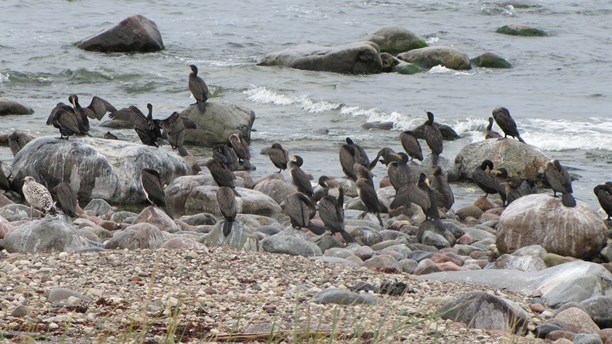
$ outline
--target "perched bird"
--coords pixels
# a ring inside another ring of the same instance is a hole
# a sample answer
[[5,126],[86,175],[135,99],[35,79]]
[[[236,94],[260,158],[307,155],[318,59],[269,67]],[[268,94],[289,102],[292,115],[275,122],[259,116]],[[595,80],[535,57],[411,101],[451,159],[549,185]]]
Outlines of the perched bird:
[[0,189],[4,190],[8,190],[7,191],[11,189],[11,185],[10,181],[7,177],[2,166],[4,165],[1,161],[0,163]]
[[374,188],[371,184],[370,180],[363,178],[358,178],[356,182],[357,189],[359,197],[366,209],[361,215],[362,219],[368,212],[374,213],[379,221],[379,223],[384,229],[384,225],[380,214],[381,210],[380,202]]
[[353,169],[355,172],[356,179],[364,178],[372,187],[374,187],[373,176],[373,175],[370,170],[366,167],[358,163],[353,164]]
[[106,131],[108,132],[104,134],[104,139],[113,140],[118,140],[118,137],[110,132],[111,131]]
[[561,165],[559,161],[555,159],[547,162],[545,166],[545,173],[544,171],[545,178],[553,190],[555,198],[557,192],[562,193],[561,199],[563,204],[567,207],[576,207],[576,201],[572,194],[573,191],[569,174],[565,168]]
[[241,196],[235,189],[235,185],[234,181],[235,177],[231,170],[221,161],[213,157],[207,161],[206,165],[210,172],[212,177],[218,186],[225,186],[231,188],[234,192],[236,196]]
[[416,159],[422,161],[423,159],[423,155],[421,147],[419,142],[413,131],[403,131],[400,135],[400,141],[405,151],[412,159]]
[[480,166],[476,167],[472,174],[472,179],[481,190],[485,192],[485,198],[489,194],[493,194],[497,193],[497,189],[495,187],[495,182],[493,176],[491,174],[494,168],[493,162],[490,160],[484,160]]
[[438,165],[439,156],[443,150],[443,137],[440,131],[434,124],[434,114],[431,112],[427,112],[428,119],[424,125],[424,134],[426,142],[432,152],[432,168]]
[[285,199],[283,212],[290,218],[292,227],[297,228],[307,228],[317,235],[321,235],[325,233],[325,229],[315,225],[309,221],[316,215],[316,209],[315,205],[311,199],[302,193],[298,192],[290,195]]
[[245,170],[251,170],[252,168],[250,161],[251,157],[248,143],[246,141],[238,132],[229,136],[229,142],[239,160],[243,163]]
[[161,120],[154,120],[164,131],[172,148],[178,150],[180,156],[187,156],[188,152],[184,146],[185,130],[188,129],[196,129],[196,124],[190,119],[186,117],[182,117],[178,112],[173,112],[168,118]]
[[431,183],[431,187],[438,192],[438,194],[442,196],[441,198],[437,200],[437,205],[446,209],[450,209],[454,203],[454,195],[452,190],[449,184],[447,175],[442,170],[440,166],[433,167],[433,177]]
[[608,183],[595,186],[593,190],[597,198],[599,203],[604,211],[606,212],[608,222],[612,216],[612,183],[608,181]]
[[107,112],[111,113],[117,111],[116,108],[107,101],[99,97],[95,96],[92,99],[90,103],[87,107],[83,107],[79,104],[79,100],[77,95],[69,95],[69,101],[73,104],[75,113],[84,115],[92,119],[96,119],[100,120]]
[[301,168],[303,161],[301,157],[297,155],[293,155],[290,161],[288,162],[287,167],[293,183],[296,187],[299,192],[304,194],[310,198],[314,197],[313,196],[313,189],[312,185],[308,176]]
[[52,197],[50,193],[45,186],[35,181],[33,177],[27,175],[23,180],[23,184],[22,191],[24,196],[26,200],[30,205],[31,209],[30,218],[32,218],[34,208],[44,213],[56,214],[56,211]]
[[400,159],[397,154],[394,150],[388,147],[383,147],[377,154],[377,155],[374,160],[378,160],[378,161],[386,166],[388,166],[390,163],[398,161]]
[[29,142],[34,138],[23,132],[14,131],[14,132],[9,135],[8,140],[9,146],[14,157],[17,153]]
[[269,151],[269,157],[275,167],[279,169],[278,174],[282,171],[287,169],[287,164],[289,159],[289,155],[287,151],[282,147],[280,143],[273,143]]
[[510,177],[506,178],[505,187],[505,191],[507,199],[507,203],[510,204],[517,199],[525,195],[521,189],[521,185],[523,185],[524,180],[519,177]]
[[239,170],[239,165],[238,158],[235,153],[235,152],[232,148],[225,144],[218,144],[213,147],[212,153],[213,151],[213,158],[221,162],[228,167],[231,171],[235,171]]
[[202,78],[198,76],[198,68],[194,65],[190,65],[191,72],[189,75],[189,90],[196,100],[196,104],[201,103],[205,103],[209,97],[209,90],[206,84]]
[[341,184],[337,180],[325,175],[319,176],[318,184],[322,189],[322,191],[314,195],[313,200],[318,202],[322,197],[327,195],[331,195],[337,199],[340,204],[344,204],[344,191]]
[[408,162],[408,154],[401,152],[396,155],[399,157],[399,161],[396,161],[389,164],[387,170],[388,177],[391,184],[396,191],[396,192],[404,186],[414,182],[410,168],[407,164]]
[[493,177],[495,189],[500,196],[502,200],[502,206],[506,206],[507,204],[506,185],[506,181],[508,177],[508,171],[504,168],[498,168],[493,170],[492,177]]
[[391,204],[391,208],[398,208],[401,206],[409,206],[413,203],[421,207],[426,216],[426,220],[429,219],[435,220],[440,218],[439,215],[438,205],[436,201],[442,197],[434,190],[430,188],[428,184],[429,182],[425,173],[420,173],[417,184],[411,183],[401,188],[396,194],[395,198]]
[[337,198],[329,194],[323,197],[318,203],[318,209],[319,215],[326,228],[330,230],[334,234],[339,232],[348,244],[356,241],[344,228],[344,213],[342,199],[343,201],[343,191],[340,187],[339,191],[341,195]]
[[498,133],[492,130],[493,121],[494,121],[493,117],[489,117],[488,120],[488,124],[484,132],[485,136],[485,139],[502,139],[503,137]]
[[163,184],[159,173],[157,170],[149,168],[142,168],[140,175],[140,179],[143,189],[146,198],[151,205],[161,208],[167,214],[172,218],[172,215],[168,211],[166,207],[165,198],[165,194]]
[[359,164],[369,170],[373,169],[377,163],[377,159],[371,162],[370,161],[364,149],[358,145],[354,143],[350,137],[346,137],[346,143],[341,146],[339,153],[339,159],[342,169],[346,176],[350,178],[351,180],[356,181],[358,177],[356,174],[354,167],[355,164]]
[[504,133],[504,137],[505,139],[508,135],[518,139],[520,142],[525,143],[525,141],[519,135],[516,123],[510,115],[509,111],[504,107],[498,107],[493,110],[492,114],[495,121]]
[[83,116],[87,122],[87,126],[83,121],[83,117],[77,114],[72,107],[61,102],[60,102],[52,110],[46,122],[47,125],[52,125],[60,130],[60,139],[68,138],[69,136],[87,134],[89,127],[87,116]]
[[56,204],[63,213],[71,217],[78,217],[76,210],[78,206],[78,202],[77,195],[67,182],[61,182],[54,187],[51,192]]
[[224,218],[223,230],[223,234],[226,238],[230,233],[237,214],[237,206],[235,196],[235,191],[231,188],[226,186],[222,186],[217,189],[216,196],[219,208]]
[[153,118],[152,110],[153,108],[152,104],[147,103],[148,113],[146,117],[136,106],[131,106],[115,111],[108,116],[112,119],[126,121],[132,124],[140,139],[143,144],[158,147],[158,141],[162,138],[161,129],[158,123]]

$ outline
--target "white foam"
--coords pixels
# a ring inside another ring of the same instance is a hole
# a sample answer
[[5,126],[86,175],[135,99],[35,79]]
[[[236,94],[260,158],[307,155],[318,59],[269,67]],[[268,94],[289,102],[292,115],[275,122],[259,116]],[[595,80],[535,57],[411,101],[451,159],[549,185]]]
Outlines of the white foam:
[[430,45],[437,43],[439,41],[439,37],[435,36],[430,36],[432,37],[428,37],[426,38],[426,42],[429,46]]
[[0,83],[3,83],[9,81],[9,74],[4,74],[0,73]]
[[265,87],[252,87],[247,90],[243,92],[248,95],[248,99],[254,102],[262,104],[288,105],[296,103],[296,99]]

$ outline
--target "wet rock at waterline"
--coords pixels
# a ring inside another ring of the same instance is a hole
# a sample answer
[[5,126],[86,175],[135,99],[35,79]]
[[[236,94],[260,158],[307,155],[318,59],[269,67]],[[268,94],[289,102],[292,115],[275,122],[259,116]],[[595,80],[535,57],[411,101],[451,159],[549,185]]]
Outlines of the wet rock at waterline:
[[33,109],[20,103],[16,101],[0,97],[0,116],[9,115],[28,115],[34,113]]
[[497,33],[515,36],[542,37],[549,36],[544,30],[527,25],[521,24],[512,24],[510,25],[505,25],[498,28],[495,32]]
[[457,70],[469,70],[471,67],[471,63],[469,57],[464,53],[454,48],[446,46],[436,46],[434,47],[426,47],[412,50],[399,54],[397,58],[404,61],[415,64],[428,69],[438,65],[441,65],[447,68]]
[[98,197],[114,204],[136,204],[145,202],[145,197],[139,177],[141,169],[146,167],[158,170],[164,182],[168,182],[179,176],[190,174],[191,170],[186,161],[168,148],[158,148],[131,142],[84,137],[72,137],[68,140],[60,140],[57,135],[38,138],[28,143],[16,156],[13,162],[12,171],[17,188],[21,188],[22,181],[25,176],[32,176],[50,189],[62,181],[68,182],[77,193],[81,204],[85,204],[91,199]]
[[196,129],[190,129],[185,131],[185,142],[195,145],[202,146],[213,146],[220,143],[228,143],[228,139],[231,134],[239,133],[248,142],[250,142],[251,129],[255,120],[255,114],[252,110],[236,105],[212,101],[209,101],[204,104],[191,105],[181,112],[181,116],[185,116],[195,122],[197,127]]
[[163,50],[164,46],[162,38],[157,25],[149,19],[140,15],[136,15],[128,17],[112,28],[77,43],[78,48],[90,51],[103,52],[153,52]]
[[385,52],[393,54],[409,51],[409,50],[427,47],[427,44],[424,39],[418,36],[412,32],[400,26],[386,26],[377,30],[363,40],[372,42],[378,45],[381,52]]
[[490,52],[486,52],[476,57],[471,59],[471,64],[478,67],[487,68],[512,68],[511,64],[503,58],[494,53]]

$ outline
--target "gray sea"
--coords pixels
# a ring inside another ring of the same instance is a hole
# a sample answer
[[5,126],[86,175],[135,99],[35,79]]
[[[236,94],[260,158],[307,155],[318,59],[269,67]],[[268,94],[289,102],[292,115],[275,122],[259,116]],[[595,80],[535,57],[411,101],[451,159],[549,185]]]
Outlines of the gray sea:
[[[496,106],[507,106],[517,123],[524,139],[560,161],[578,178],[573,184],[576,197],[599,208],[592,190],[595,185],[612,179],[612,2],[607,0],[498,2],[484,1],[358,1],[336,0],[269,1],[253,0],[200,1],[180,0],[72,1],[5,0],[0,2],[0,96],[26,103],[36,111],[32,116],[10,116],[1,118],[0,131],[23,130],[36,136],[58,134],[54,128],[45,126],[46,117],[58,101],[66,102],[69,94],[78,94],[86,105],[94,94],[106,99],[119,108],[134,104],[143,109],[148,101],[154,104],[156,117],[164,118],[194,102],[187,88],[188,64],[197,64],[216,101],[235,103],[256,112],[252,146],[256,177],[275,171],[267,156],[258,153],[275,141],[306,160],[303,169],[314,175],[343,175],[338,160],[338,149],[347,135],[364,147],[372,157],[384,145],[400,151],[399,132],[425,122],[425,109],[436,114],[436,121],[451,125],[463,138],[445,144],[443,156],[451,160],[465,144],[481,140],[487,117]],[[357,41],[385,25],[399,25],[427,39],[428,44],[452,46],[473,57],[490,50],[510,61],[515,68],[500,70],[478,68],[460,72],[438,67],[421,74],[348,75],[256,66],[266,53],[302,43],[332,45]],[[104,54],[82,51],[73,44],[111,27],[128,16],[140,13],[158,24],[166,49],[156,54]],[[510,24],[524,24],[544,29],[549,37],[519,37],[496,34],[496,28]],[[471,203],[481,192],[471,183],[455,183],[456,207]],[[394,129],[389,131],[361,129],[364,122],[393,121]],[[13,158],[7,147],[0,147],[0,161],[9,162]],[[108,130],[92,122],[92,135],[101,136]],[[118,131],[119,137],[137,139],[134,131]],[[378,178],[385,175],[383,166],[372,171]],[[210,151],[190,148],[197,155],[206,156]]]

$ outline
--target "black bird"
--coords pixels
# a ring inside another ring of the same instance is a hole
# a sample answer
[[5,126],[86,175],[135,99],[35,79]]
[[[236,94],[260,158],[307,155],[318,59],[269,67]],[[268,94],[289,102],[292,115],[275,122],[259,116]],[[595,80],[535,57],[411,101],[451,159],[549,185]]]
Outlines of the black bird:
[[285,214],[289,216],[293,228],[307,228],[317,235],[321,235],[325,233],[325,229],[311,223],[310,221],[316,214],[316,209],[315,205],[311,199],[302,193],[298,192],[288,196],[285,201],[283,210]]
[[191,119],[182,116],[177,112],[173,112],[168,118],[161,120],[154,120],[165,132],[172,149],[177,149],[180,156],[187,156],[188,152],[184,146],[185,132],[186,129],[196,129],[196,124]]
[[403,131],[400,135],[400,139],[402,146],[407,154],[412,158],[410,159],[416,159],[422,161],[423,159],[423,155],[421,147],[419,142],[413,131]]
[[11,189],[11,184],[4,171],[2,162],[0,162],[0,189],[6,190],[7,191]]
[[481,165],[474,170],[472,174],[472,179],[481,190],[485,192],[485,198],[489,194],[493,194],[497,193],[497,189],[495,187],[495,182],[493,177],[491,174],[494,168],[493,162],[490,160],[484,160]]
[[377,159],[371,162],[370,161],[364,149],[358,145],[354,143],[350,137],[346,137],[346,143],[341,146],[339,153],[339,159],[342,169],[346,176],[350,178],[351,180],[356,181],[358,177],[354,168],[354,164],[358,164],[370,170],[374,168],[377,162]]
[[164,187],[159,173],[157,170],[149,168],[143,168],[140,174],[140,178],[144,193],[146,198],[151,205],[161,208],[167,214],[172,218],[173,218],[166,208]]
[[313,200],[318,202],[322,197],[327,195],[331,195],[337,199],[340,204],[344,204],[344,192],[340,183],[336,180],[328,176],[323,175],[319,176],[318,185],[321,186],[323,191],[314,195]]
[[419,175],[419,180],[417,184],[411,183],[403,187],[396,193],[396,197],[391,204],[391,208],[397,208],[401,206],[408,206],[413,203],[421,207],[426,216],[426,220],[429,219],[435,220],[440,218],[439,215],[438,205],[435,200],[442,198],[442,196],[434,190],[429,187],[427,177],[424,172]]
[[237,214],[237,208],[235,196],[235,190],[229,187],[225,186],[220,186],[217,190],[216,196],[219,208],[224,218],[223,230],[223,234],[226,238],[230,233]]
[[373,175],[370,170],[366,167],[358,163],[353,164],[353,169],[355,172],[356,180],[362,178],[366,180],[372,187],[374,187],[373,176]]
[[597,198],[599,203],[604,211],[606,212],[608,222],[612,216],[612,183],[608,182],[609,183],[597,185],[593,190]]
[[50,190],[52,196],[56,203],[57,207],[62,210],[63,213],[71,217],[79,217],[76,213],[78,202],[77,195],[67,182],[61,182],[55,186],[52,190]]
[[492,176],[494,181],[495,189],[500,196],[502,200],[502,206],[507,206],[506,183],[508,176],[508,171],[504,168],[498,168],[494,170]]
[[432,167],[437,166],[439,157],[443,150],[443,137],[440,131],[434,124],[434,114],[431,112],[427,112],[428,119],[424,125],[424,134],[426,142],[432,152]]
[[69,95],[69,101],[73,104],[75,113],[80,114],[92,119],[96,119],[100,120],[107,112],[111,113],[117,111],[115,107],[105,100],[96,96],[93,97],[90,103],[87,107],[83,107],[79,104],[79,100],[77,95]]
[[304,194],[310,198],[312,198],[313,194],[313,189],[312,185],[308,176],[301,168],[303,161],[301,157],[297,155],[293,155],[291,160],[287,163],[289,173],[292,179],[293,184],[294,184],[299,192]]
[[505,189],[508,204],[510,204],[517,199],[521,197],[527,195],[522,193],[525,191],[521,189],[521,187],[525,181],[519,177],[510,177],[506,178]]
[[567,207],[576,207],[576,201],[572,194],[573,191],[569,174],[565,168],[561,165],[559,161],[555,159],[547,162],[545,166],[545,177],[548,183],[554,191],[554,197],[557,197],[556,194],[558,192],[562,193],[561,199],[563,204]]
[[329,194],[323,197],[318,203],[318,207],[319,215],[326,228],[330,230],[334,234],[339,232],[348,244],[356,241],[344,228],[344,216],[343,203],[338,200],[343,200],[343,191],[341,187],[339,190],[340,194],[339,199]]
[[134,129],[137,133],[142,143],[146,145],[158,147],[158,141],[162,138],[161,129],[158,122],[153,119],[152,111],[153,107],[151,103],[147,104],[148,112],[147,117],[135,106],[129,106],[128,108],[124,108],[114,112],[108,116],[112,119],[126,121],[131,123],[134,127]]
[[349,145],[355,148],[355,154],[354,158],[355,162],[356,162],[362,165],[370,170],[375,166],[377,162],[376,160],[371,162],[370,161],[368,156],[364,149],[360,146],[354,143],[352,139],[348,136],[345,140],[347,145]]
[[492,114],[495,121],[504,133],[504,137],[505,139],[508,135],[518,139],[520,142],[525,143],[525,141],[519,135],[516,123],[510,115],[509,111],[504,107],[498,107],[493,110]]
[[17,156],[15,155],[29,142],[33,139],[31,136],[23,132],[14,131],[8,138],[8,142],[13,156]]
[[202,78],[198,76],[198,68],[194,65],[190,65],[191,72],[189,76],[189,90],[196,100],[196,104],[201,103],[205,103],[209,97],[209,92],[208,88],[206,84]]
[[407,164],[408,162],[408,154],[401,152],[396,155],[399,157],[399,161],[396,161],[389,164],[387,170],[389,181],[396,191],[396,192],[404,186],[410,183],[414,183],[414,182],[410,168]]
[[378,160],[378,161],[386,166],[387,166],[391,163],[400,160],[400,159],[396,152],[392,149],[388,147],[383,147],[377,154],[377,155],[374,160]]
[[213,147],[212,153],[213,151],[213,158],[221,162],[228,167],[231,171],[235,171],[239,169],[239,165],[237,156],[232,148],[225,144],[218,144]]
[[269,152],[269,157],[275,167],[279,168],[278,174],[283,170],[287,169],[287,165],[289,158],[288,152],[282,147],[280,143],[273,143]]
[[212,177],[218,186],[225,186],[231,188],[234,192],[236,196],[241,196],[235,189],[235,185],[234,181],[235,177],[231,170],[221,161],[214,158],[207,160],[206,165],[210,172]]
[[454,195],[452,190],[448,182],[447,174],[443,173],[442,169],[437,165],[433,170],[433,178],[431,184],[431,188],[439,193],[442,197],[438,200],[437,205],[440,207],[446,208],[447,210],[451,208],[454,203]]
[[359,197],[366,209],[361,215],[362,219],[369,212],[374,213],[379,221],[380,225],[384,228],[384,224],[380,215],[381,209],[380,202],[377,195],[375,190],[368,179],[364,178],[358,178],[356,182],[357,189]]
[[118,137],[110,132],[111,131],[106,131],[108,132],[104,134],[104,139],[114,140],[118,140]]
[[488,120],[488,124],[484,132],[485,136],[485,139],[499,139],[503,138],[500,134],[495,131],[492,130],[493,121],[494,121],[493,117],[489,117]]
[[[60,139],[68,138],[70,136],[75,135],[86,134],[89,129],[89,126],[83,123],[83,118],[74,112],[73,108],[65,104],[60,102],[56,106],[51,112],[46,123],[48,125],[52,125],[60,130]],[[84,119],[87,119],[86,115]]]
[[243,163],[245,170],[251,170],[252,168],[250,161],[251,157],[248,143],[246,141],[238,132],[229,136],[229,142],[239,160]]

